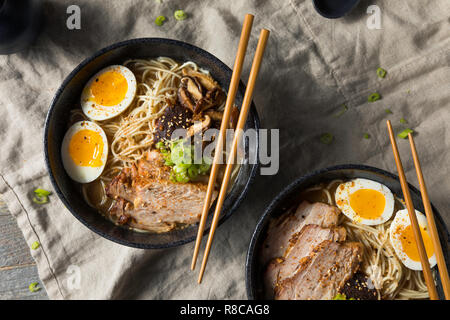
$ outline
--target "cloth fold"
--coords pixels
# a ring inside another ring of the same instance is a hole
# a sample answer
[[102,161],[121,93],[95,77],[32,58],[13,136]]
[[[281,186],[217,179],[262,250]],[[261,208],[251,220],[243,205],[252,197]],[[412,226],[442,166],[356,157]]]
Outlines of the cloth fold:
[[[448,195],[450,191],[450,92],[450,3],[446,0],[376,1],[381,17],[381,29],[369,29],[367,25],[369,1],[362,1],[350,15],[338,20],[327,20],[316,14],[310,0],[271,1],[267,0],[233,1],[165,1],[126,0],[122,1],[48,0],[45,4],[46,25],[35,45],[22,53],[0,57],[0,129],[2,139],[0,157],[0,192],[29,244],[39,240],[41,247],[31,252],[50,299],[245,299],[245,256],[256,222],[273,197],[287,184],[302,174],[336,164],[357,163],[375,166],[395,173],[395,165],[386,131],[385,120],[391,119],[397,132],[407,126],[416,130],[416,141],[431,199],[449,226]],[[32,191],[38,187],[51,190],[43,159],[42,140],[44,119],[52,98],[61,82],[78,63],[98,50],[114,42],[137,37],[165,37],[189,42],[212,53],[232,67],[244,13],[256,14],[242,80],[247,79],[260,28],[269,28],[271,33],[254,97],[263,128],[280,128],[280,170],[277,176],[258,176],[246,199],[234,215],[218,229],[202,286],[196,283],[197,273],[189,270],[194,243],[166,250],[143,250],[128,248],[103,239],[79,223],[53,194],[46,205],[38,206],[32,202]],[[417,185],[408,142],[398,141],[409,181]],[[81,30],[66,29],[67,7],[74,4],[81,8]],[[334,141],[329,145],[320,144],[320,137],[324,132],[333,133]],[[172,13],[182,8],[189,16],[184,22],[175,20]],[[380,92],[382,99],[370,104],[366,98],[373,92]],[[162,14],[168,18],[162,27],[156,26],[153,19]],[[387,74],[383,80],[375,74],[378,67],[386,68]],[[344,103],[349,109],[338,117]],[[401,118],[408,120],[406,125],[399,123]],[[370,139],[362,138],[367,132]]]

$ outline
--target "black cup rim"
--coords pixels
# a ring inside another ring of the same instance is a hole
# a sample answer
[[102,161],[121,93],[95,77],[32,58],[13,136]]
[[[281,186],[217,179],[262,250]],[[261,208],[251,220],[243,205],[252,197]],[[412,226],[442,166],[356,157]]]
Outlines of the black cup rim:
[[[57,102],[62,93],[71,80],[88,64],[100,56],[114,49],[136,43],[147,43],[156,44],[161,43],[170,44],[190,49],[206,57],[212,61],[227,72],[231,73],[232,71],[228,66],[216,57],[207,51],[186,42],[167,38],[147,37],[126,40],[109,45],[99,50],[89,57],[85,59],[74,68],[64,80],[56,92],[52,100],[45,119],[43,143],[44,147],[44,157],[47,170],[52,185],[58,197],[73,216],[85,226],[92,231],[106,239],[125,246],[141,249],[165,249],[180,246],[195,240],[196,236],[189,237],[168,243],[160,244],[146,244],[123,240],[110,235],[97,229],[97,228],[86,221],[72,208],[69,202],[64,196],[55,179],[50,164],[50,155],[48,149],[48,143],[49,125]],[[222,215],[218,222],[218,226],[222,225],[237,209],[244,199],[249,189],[255,178],[260,165],[258,157],[257,163],[252,165],[250,175],[241,193],[226,213]],[[254,104],[252,101],[249,117],[253,117],[253,125],[256,130],[260,129],[260,121]],[[239,85],[239,90],[245,91],[245,87],[241,81]],[[208,232],[210,227],[205,227],[204,235]],[[258,155],[259,147],[257,146],[255,150],[256,154]],[[257,140],[259,141],[259,132],[257,130]]]
[[337,19],[345,16],[348,14],[359,4],[360,0],[355,0],[355,2],[350,6],[348,6],[347,10],[339,13],[335,13],[324,11],[319,3],[317,3],[321,0],[312,0],[315,10],[323,17],[329,19]]
[[[247,296],[249,300],[255,300],[256,298],[254,292],[256,287],[254,278],[256,270],[254,269],[255,249],[259,244],[259,240],[261,233],[273,214],[273,212],[292,192],[306,181],[318,175],[338,170],[352,169],[356,170],[369,171],[398,181],[399,180],[398,176],[385,170],[370,166],[357,164],[345,164],[343,165],[337,165],[318,170],[295,179],[294,181],[287,186],[275,197],[259,219],[253,232],[250,244],[247,253],[245,267],[245,276]],[[447,242],[450,241],[450,236],[449,231],[439,212],[431,202],[432,209],[436,220],[444,229],[446,233]],[[411,192],[420,195],[420,191],[408,182],[408,186]]]

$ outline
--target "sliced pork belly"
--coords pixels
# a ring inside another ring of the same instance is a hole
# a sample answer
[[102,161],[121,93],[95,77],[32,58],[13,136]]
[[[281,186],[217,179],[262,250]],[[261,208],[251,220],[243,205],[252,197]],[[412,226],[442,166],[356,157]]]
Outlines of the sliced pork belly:
[[361,243],[351,242],[341,243],[326,240],[314,249],[313,253],[307,257],[303,258],[297,270],[293,276],[282,281],[279,284],[275,289],[275,299],[282,300],[329,300],[333,298],[358,269],[362,258],[363,249]]
[[[163,225],[180,223],[187,224],[198,222],[201,214],[204,198],[206,194],[207,185],[201,182],[193,183],[175,183],[169,180],[170,169],[164,165],[160,152],[152,151],[147,154],[145,158],[139,161],[136,166],[123,169],[121,173],[113,179],[106,189],[108,197],[116,200],[114,206],[110,209],[110,214],[118,218],[119,223],[128,223],[136,227],[144,229],[153,228],[159,224]],[[212,202],[216,197],[218,192],[213,192]]]
[[310,255],[317,246],[325,240],[334,241],[345,241],[346,237],[346,233],[345,228],[341,227],[323,228],[318,225],[306,225],[289,240],[289,246],[286,255],[284,259],[279,258],[273,259],[268,265],[264,277],[265,289],[268,294],[273,293],[276,284],[293,275],[300,263],[302,259]]
[[312,204],[304,200],[297,208],[294,214],[288,213],[279,218],[272,221],[268,229],[267,236],[263,244],[261,261],[265,264],[275,258],[284,257],[289,246],[289,241],[293,235],[299,232],[304,226],[309,224],[318,225],[322,227],[332,227],[337,225],[340,213],[339,208],[322,203],[316,203]]

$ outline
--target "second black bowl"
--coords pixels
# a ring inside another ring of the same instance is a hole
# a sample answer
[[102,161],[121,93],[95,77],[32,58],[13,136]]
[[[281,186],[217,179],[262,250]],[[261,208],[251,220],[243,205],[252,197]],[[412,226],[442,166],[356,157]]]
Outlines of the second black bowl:
[[[363,178],[373,180],[385,185],[395,194],[401,197],[402,193],[401,186],[397,176],[386,171],[372,167],[360,165],[342,165],[323,169],[299,178],[287,187],[275,198],[261,217],[253,234],[247,255],[246,266],[246,284],[247,294],[249,299],[265,299],[262,276],[264,266],[260,266],[258,254],[262,244],[266,236],[266,232],[270,221],[284,213],[289,208],[298,203],[298,197],[301,191],[322,182],[337,179],[348,180],[356,178]],[[449,263],[449,247],[448,249],[449,233],[439,213],[433,205],[433,210],[446,262]],[[411,195],[415,209],[424,212],[421,196],[419,191],[411,185],[409,185]],[[442,297],[442,289],[441,284],[439,281],[438,288]]]
[[[66,173],[63,166],[60,152],[62,141],[66,131],[71,109],[80,108],[79,103],[81,92],[87,81],[97,72],[108,65],[121,64],[128,59],[147,58],[155,58],[161,56],[169,57],[181,62],[186,61],[193,61],[202,68],[208,70],[218,83],[227,91],[232,71],[221,61],[209,53],[195,46],[179,41],[157,38],[140,38],[117,43],[101,50],[85,60],[70,73],[56,93],[48,112],[45,124],[44,147],[46,163],[50,178],[57,195],[74,216],[91,230],[108,239],[124,245],[139,248],[165,248],[181,245],[194,240],[197,232],[197,226],[193,225],[182,229],[177,229],[166,233],[154,234],[137,232],[124,227],[117,226],[102,216],[87,204],[75,184]],[[245,159],[234,184],[224,201],[220,223],[226,220],[237,208],[247,193],[248,188],[256,173],[259,164],[250,164],[248,159],[255,159],[249,152],[258,153],[258,146],[245,153]],[[252,104],[245,128],[259,129],[259,122],[255,106]],[[240,83],[235,102],[237,106],[241,105],[246,88]],[[210,213],[206,226],[205,233],[209,228],[213,217]]]

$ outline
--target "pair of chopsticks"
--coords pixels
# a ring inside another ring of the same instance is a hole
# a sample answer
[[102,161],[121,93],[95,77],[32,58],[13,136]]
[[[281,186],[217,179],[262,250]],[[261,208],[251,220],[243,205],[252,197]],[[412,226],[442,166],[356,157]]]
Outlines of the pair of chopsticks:
[[[431,301],[439,299],[434,281],[432,275],[427,255],[417,219],[403,168],[396,141],[390,121],[388,119],[387,126],[399,177],[404,198],[406,204],[419,254],[426,284],[428,289]],[[446,300],[450,300],[450,284],[448,272],[443,254],[435,221],[427,191],[413,137],[410,132],[408,135],[409,140],[415,167],[418,178],[429,230],[436,257],[442,285]]]
[[[215,154],[212,165],[206,194],[204,202],[191,267],[194,271],[210,205],[219,166],[219,161],[222,157],[222,152],[226,131],[229,126],[229,121],[236,94],[238,88],[243,65],[254,17],[254,16],[248,13],[245,17],[232,75],[222,120],[219,134],[216,140]],[[233,161],[236,155],[238,144],[241,138],[250,107],[254,88],[269,34],[268,30],[262,29],[260,35],[255,54],[246,90],[232,143],[232,148],[227,160],[224,176],[218,197],[216,206],[208,238],[198,279],[198,283],[201,283],[218,223],[220,214],[227,190],[233,167]]]

